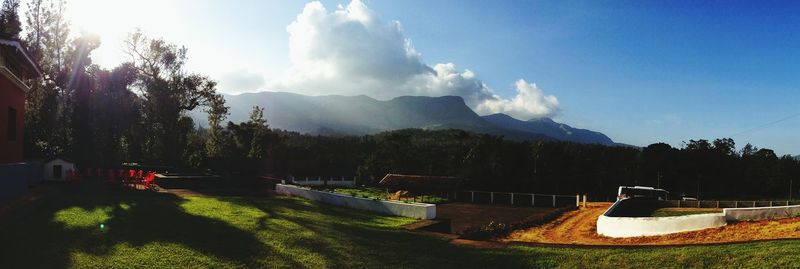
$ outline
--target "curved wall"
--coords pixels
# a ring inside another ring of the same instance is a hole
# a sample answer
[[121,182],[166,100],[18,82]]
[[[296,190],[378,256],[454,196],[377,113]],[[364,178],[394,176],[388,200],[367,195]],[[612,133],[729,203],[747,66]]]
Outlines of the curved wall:
[[703,214],[669,217],[612,217],[601,215],[597,221],[597,233],[601,235],[612,237],[630,237],[660,235],[699,230],[718,227],[726,225],[725,215],[722,213],[713,213],[709,214]]
[[434,219],[436,216],[436,205],[432,204],[418,203],[411,203],[363,198],[334,193],[311,190],[295,186],[282,184],[276,184],[276,192],[288,195],[297,196],[316,201],[329,204],[382,213],[390,215],[402,216],[420,219]]

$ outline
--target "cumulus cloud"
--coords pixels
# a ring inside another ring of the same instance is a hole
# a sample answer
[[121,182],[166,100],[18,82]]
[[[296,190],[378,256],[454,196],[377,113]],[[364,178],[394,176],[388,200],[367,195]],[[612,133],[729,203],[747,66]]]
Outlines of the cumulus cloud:
[[517,82],[517,95],[510,99],[504,99],[475,76],[471,70],[458,70],[454,63],[442,63],[431,66],[422,61],[422,55],[415,50],[410,39],[405,37],[401,24],[397,21],[384,21],[359,0],[354,0],[345,7],[341,6],[330,12],[319,2],[310,2],[288,27],[291,67],[283,77],[266,85],[269,89],[290,91],[314,95],[330,94],[353,95],[364,94],[381,100],[404,95],[440,96],[447,95],[461,96],[469,106],[479,113],[506,113],[521,119],[552,116],[558,112],[558,102],[555,96],[545,94],[533,84],[521,80]]
[[528,117],[532,115],[553,115],[559,112],[559,103],[556,97],[552,95],[546,95],[534,84],[529,83],[522,79],[515,83],[517,95],[510,99],[503,99],[497,96],[492,99],[488,99],[478,105],[476,111],[480,113],[494,113],[503,112],[513,117],[522,118]]

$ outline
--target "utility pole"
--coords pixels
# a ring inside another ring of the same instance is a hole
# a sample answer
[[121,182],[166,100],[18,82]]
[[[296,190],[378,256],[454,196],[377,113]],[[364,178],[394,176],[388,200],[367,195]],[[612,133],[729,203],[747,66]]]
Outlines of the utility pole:
[[789,191],[789,199],[791,202],[792,198],[792,187],[793,179],[790,178]]
[[657,188],[660,189],[660,182],[661,178],[660,169],[657,174]]

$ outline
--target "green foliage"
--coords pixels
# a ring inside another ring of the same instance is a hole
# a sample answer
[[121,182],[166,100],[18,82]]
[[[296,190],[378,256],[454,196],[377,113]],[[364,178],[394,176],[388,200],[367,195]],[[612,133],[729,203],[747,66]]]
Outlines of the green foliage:
[[0,9],[0,32],[10,37],[15,39],[19,38],[19,34],[22,30],[18,12],[19,4],[19,0],[4,0]]

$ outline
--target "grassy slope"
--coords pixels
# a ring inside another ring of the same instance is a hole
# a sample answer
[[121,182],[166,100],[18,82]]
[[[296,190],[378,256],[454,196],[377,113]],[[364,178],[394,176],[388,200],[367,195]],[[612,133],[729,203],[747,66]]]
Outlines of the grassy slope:
[[777,267],[790,267],[800,265],[800,242],[793,241],[707,247],[629,250],[615,249],[581,249],[516,247],[499,250],[482,250],[453,246],[443,240],[405,231],[395,227],[412,221],[404,218],[380,216],[369,213],[321,205],[294,198],[229,198],[203,197],[181,198],[164,194],[134,194],[126,192],[114,192],[98,195],[84,191],[66,191],[48,196],[11,212],[0,219],[0,268],[38,268],[83,267],[119,268],[142,267],[182,267],[186,268],[225,267],[400,268],[404,267],[423,268],[464,268],[583,267]]

